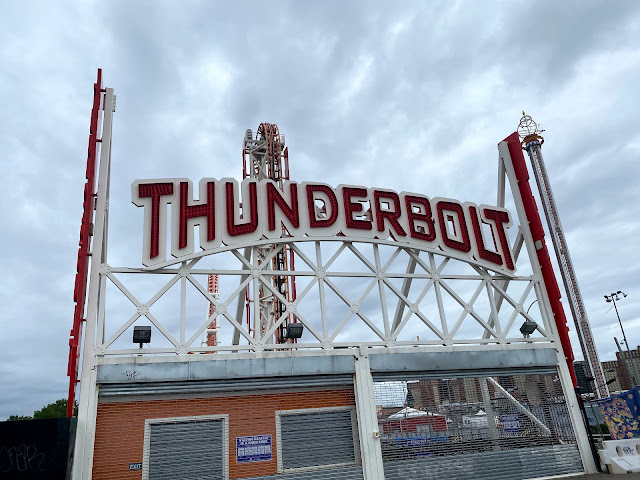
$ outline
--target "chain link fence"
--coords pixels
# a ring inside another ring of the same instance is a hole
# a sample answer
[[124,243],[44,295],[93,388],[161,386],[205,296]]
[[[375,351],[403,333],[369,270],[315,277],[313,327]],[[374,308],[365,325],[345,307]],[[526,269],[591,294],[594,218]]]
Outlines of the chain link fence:
[[405,381],[379,381],[375,383],[377,410],[385,475],[388,480],[399,479],[449,478],[494,479],[498,478],[521,479],[583,471],[569,414],[557,374],[540,374],[491,377],[468,377],[425,379],[407,377]]

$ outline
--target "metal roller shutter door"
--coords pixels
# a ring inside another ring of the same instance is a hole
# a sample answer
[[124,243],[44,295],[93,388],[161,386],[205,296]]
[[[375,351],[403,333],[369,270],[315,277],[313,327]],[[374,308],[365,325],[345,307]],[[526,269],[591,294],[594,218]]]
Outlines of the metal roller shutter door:
[[149,440],[148,480],[224,480],[224,425],[222,419],[208,420],[173,421],[166,423],[150,423]]
[[357,429],[354,409],[338,408],[307,412],[281,412],[279,416],[279,427],[280,449],[279,469],[283,474],[278,478],[351,479],[362,479],[362,470],[359,459],[359,450],[356,433]]
[[584,471],[575,444],[567,444],[541,447],[534,447],[524,450],[508,450],[504,451],[457,455],[453,457],[437,457],[428,459],[390,462],[384,462],[385,480],[395,480],[430,479],[439,480],[445,478],[449,480],[519,480],[573,474]]
[[308,470],[298,472],[264,476],[245,478],[240,480],[363,480],[363,475],[361,466],[357,465],[358,466],[347,466],[328,469]]

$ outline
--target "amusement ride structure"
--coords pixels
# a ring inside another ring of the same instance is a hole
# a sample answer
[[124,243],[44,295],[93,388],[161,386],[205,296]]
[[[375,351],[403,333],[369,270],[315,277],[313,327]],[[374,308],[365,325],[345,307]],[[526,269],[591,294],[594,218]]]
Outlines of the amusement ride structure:
[[[251,129],[246,130],[242,151],[243,165],[243,179],[250,178],[259,180],[270,179],[282,190],[285,180],[289,181],[289,170],[288,149],[285,145],[285,136],[279,133],[277,124],[260,123],[255,138]],[[282,301],[270,291],[262,283],[254,294],[258,299],[259,325],[251,326],[251,303],[256,302],[250,298],[249,289],[245,290],[246,308],[246,315],[249,331],[253,333],[254,338],[262,338],[274,323],[275,319],[285,318],[275,332],[275,343],[295,343],[296,339],[288,329],[289,323],[296,323],[295,316],[285,315],[286,307]],[[258,266],[270,261],[272,270],[278,272],[295,271],[293,251],[286,244],[280,248],[275,245],[266,245],[257,249]],[[295,276],[282,274],[272,276],[273,287],[288,303],[296,300]],[[283,225],[282,230],[283,237],[291,236]]]
[[597,398],[603,398],[609,395],[608,388],[595,344],[584,304],[562,226],[542,155],[541,147],[545,140],[540,134],[544,131],[524,111],[518,127],[518,133],[521,139],[523,148],[528,153],[538,187],[540,196],[551,235],[556,256],[567,295],[569,304],[575,324],[578,337],[588,371],[588,375],[594,379]]
[[[217,318],[214,316],[215,312],[215,306],[213,303],[209,303],[207,310],[207,318],[213,318],[209,326],[205,331],[205,336],[202,346],[217,346],[218,325]],[[208,274],[208,291],[217,301],[219,298],[219,276],[214,274]]]
[[[321,180],[289,182],[288,150],[276,124],[261,123],[255,133],[247,129],[242,143],[243,180],[201,178],[199,194],[187,178],[132,179],[130,200],[140,211],[141,264],[111,264],[107,258],[112,126],[116,100],[113,88],[103,88],[100,70],[93,97],[82,224],[74,300],[76,304],[69,356],[69,406],[72,410],[79,383],[79,404],[72,472],[73,479],[195,478],[207,471],[212,478],[297,478],[363,480],[424,478],[424,471],[440,471],[454,479],[522,478],[526,470],[547,477],[596,470],[574,388],[573,357],[560,297],[528,173],[521,141],[544,178],[544,210],[556,216],[550,224],[565,282],[572,281],[569,297],[583,348],[593,352],[584,356],[599,386],[596,355],[586,317],[577,286],[539,150],[542,138],[532,120],[498,144],[498,186],[495,206],[436,196],[438,192],[398,192],[382,187],[345,184],[332,187]],[[455,378],[487,415],[487,424],[460,443],[459,436],[425,440],[431,434],[424,429],[415,439],[393,438],[380,425],[381,390],[397,397],[397,384],[415,386],[414,398],[433,413],[460,402],[441,398],[439,385],[449,385]],[[130,340],[137,327],[150,333],[144,342]],[[523,399],[540,409],[525,409]]]

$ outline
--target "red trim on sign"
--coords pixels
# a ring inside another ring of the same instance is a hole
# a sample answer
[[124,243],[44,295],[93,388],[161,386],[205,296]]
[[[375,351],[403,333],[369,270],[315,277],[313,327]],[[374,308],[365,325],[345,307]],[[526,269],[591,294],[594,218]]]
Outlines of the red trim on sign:
[[[398,194],[394,192],[390,192],[374,190],[374,206],[376,214],[376,218],[377,230],[382,233],[385,229],[384,222],[386,218],[399,236],[406,236],[407,234],[398,221],[401,216],[400,200]],[[382,199],[392,200],[393,205],[392,210],[383,210],[380,200]]]
[[[434,241],[436,238],[435,223],[432,217],[432,211],[429,199],[421,197],[406,195],[405,198],[405,203],[409,227],[410,237],[426,241]],[[414,222],[415,220],[425,222],[427,223],[429,233],[418,231]],[[413,211],[414,204],[421,205],[424,207],[425,213],[421,213]]]
[[[249,223],[235,224],[235,209],[236,207],[234,191],[235,187],[235,182],[226,182],[225,187],[226,191],[227,233],[231,236],[238,236],[252,233],[257,229],[258,223],[257,200],[257,187],[255,182],[249,182],[249,189],[250,219]],[[246,205],[247,199],[244,199],[243,206],[243,218],[246,219]]]
[[510,219],[507,212],[500,210],[496,210],[489,208],[485,208],[483,211],[484,216],[488,219],[494,221],[496,226],[499,240],[504,256],[505,263],[507,268],[514,271],[515,267],[511,253],[509,242],[507,237],[505,225],[510,224]]
[[537,249],[536,253],[539,261],[545,286],[554,316],[560,340],[574,387],[578,386],[573,365],[574,357],[569,337],[566,317],[560,300],[561,296],[560,292],[544,238],[544,232],[540,215],[530,187],[529,176],[518,133],[514,132],[504,140],[508,145],[509,151],[527,219],[529,223],[534,243]]
[[267,197],[268,221],[268,228],[270,232],[276,229],[275,209],[275,205],[277,205],[282,213],[289,221],[294,228],[299,228],[300,224],[298,205],[298,195],[297,184],[293,183],[289,184],[290,191],[291,205],[287,204],[280,191],[273,183],[265,182]]
[[354,213],[364,212],[364,208],[361,202],[352,202],[351,197],[362,198],[366,198],[368,193],[366,188],[350,187],[343,187],[342,192],[344,203],[345,219],[347,228],[363,230],[372,230],[372,221],[369,220],[357,219],[352,218]]
[[478,214],[478,209],[474,206],[469,206],[468,208],[478,252],[480,258],[500,266],[503,264],[502,257],[499,253],[488,250],[485,246],[484,238]]
[[[448,247],[465,253],[471,251],[471,245],[466,220],[462,206],[457,203],[444,201],[441,201],[436,204],[437,215],[443,243]],[[462,238],[460,241],[450,238],[448,234],[448,230],[446,224],[447,221],[444,217],[444,211],[454,212],[457,216],[460,224]]]
[[[307,184],[306,189],[307,205],[309,216],[310,228],[319,228],[330,227],[336,222],[338,215],[338,203],[337,198],[333,189],[325,185],[319,185]],[[332,214],[328,217],[323,219],[317,219],[315,208],[314,192],[319,192],[323,193],[327,196]]]
[[98,134],[97,130],[101,99],[102,83],[102,70],[98,69],[96,82],[93,87],[93,102],[90,120],[90,132],[87,153],[87,159],[85,176],[87,181],[84,188],[83,199],[83,212],[80,230],[79,247],[77,257],[77,265],[73,297],[75,304],[73,322],[69,342],[69,354],[67,374],[69,378],[69,389],[68,394],[67,417],[72,417],[75,400],[75,389],[78,379],[80,352],[80,346],[82,335],[82,324],[85,320],[84,318],[87,282],[89,267],[91,239],[94,214],[93,200],[95,196],[95,171]]
[[179,197],[179,248],[182,249],[187,246],[187,222],[189,219],[202,217],[207,219],[207,241],[215,241],[215,182],[207,182],[206,188],[207,196],[207,204],[189,205],[189,201],[188,182],[180,182]]
[[150,237],[150,259],[153,259],[159,255],[159,235],[160,229],[159,225],[160,211],[160,199],[162,196],[173,195],[173,183],[151,183],[147,184],[138,184],[138,196],[141,198],[151,198],[151,214]]

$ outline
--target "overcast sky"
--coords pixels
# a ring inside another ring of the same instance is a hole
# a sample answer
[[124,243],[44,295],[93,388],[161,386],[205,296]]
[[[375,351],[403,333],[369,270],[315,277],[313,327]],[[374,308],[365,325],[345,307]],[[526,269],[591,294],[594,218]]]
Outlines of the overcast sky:
[[[640,4],[634,1],[498,2],[366,2],[68,2],[6,2],[0,21],[0,161],[2,165],[1,211],[0,420],[11,414],[26,414],[67,394],[68,333],[72,325],[72,301],[92,93],[97,68],[102,67],[106,86],[114,87],[117,97],[112,154],[110,255],[121,265],[140,266],[141,212],[130,203],[130,183],[137,178],[187,177],[193,179],[241,175],[240,145],[245,130],[266,121],[278,124],[290,149],[292,178],[390,188],[495,204],[497,143],[515,130],[523,109],[545,128],[543,152],[601,359],[614,359],[614,336],[620,337],[616,316],[602,296],[621,289],[630,295],[618,304],[630,345],[640,344],[640,265],[637,245],[640,232],[640,136],[637,119],[640,78]],[[581,357],[574,333],[575,356]]]

